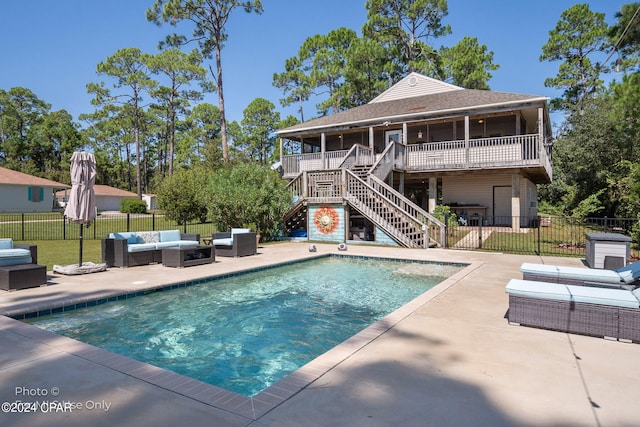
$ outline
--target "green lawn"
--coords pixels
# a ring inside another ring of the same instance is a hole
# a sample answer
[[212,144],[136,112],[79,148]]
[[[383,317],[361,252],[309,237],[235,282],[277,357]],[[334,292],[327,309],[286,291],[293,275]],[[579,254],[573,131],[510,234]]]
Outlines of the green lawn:
[[[54,264],[63,265],[73,264],[79,262],[79,240],[42,240],[37,242],[30,241],[28,242],[15,242],[20,243],[36,244],[38,252],[38,264],[47,266],[47,271],[51,271]],[[83,240],[83,262],[88,262],[101,263],[101,240]]]

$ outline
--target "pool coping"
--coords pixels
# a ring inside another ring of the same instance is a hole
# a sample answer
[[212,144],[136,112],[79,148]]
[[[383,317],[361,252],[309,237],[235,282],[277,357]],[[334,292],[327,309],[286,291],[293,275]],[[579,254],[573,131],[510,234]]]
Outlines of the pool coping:
[[[484,262],[452,263],[447,264],[467,266],[391,313],[314,359],[254,396],[249,397],[161,368],[38,328],[14,318],[22,316],[26,318],[32,313],[45,315],[54,308],[43,305],[34,309],[23,309],[4,312],[0,318],[0,326],[18,334],[96,364],[205,404],[251,420],[258,419],[315,382],[338,365],[374,341],[401,321],[460,281],[481,266]],[[329,254],[242,270],[162,286],[154,285],[131,292],[114,295],[103,294],[89,298],[80,298],[55,306],[80,308],[105,299],[111,301],[119,296],[127,298],[143,295],[151,291],[189,286],[216,278],[221,278],[329,256],[374,259],[384,259],[426,264],[431,263],[443,264],[448,262],[410,259],[399,257],[376,257]]]

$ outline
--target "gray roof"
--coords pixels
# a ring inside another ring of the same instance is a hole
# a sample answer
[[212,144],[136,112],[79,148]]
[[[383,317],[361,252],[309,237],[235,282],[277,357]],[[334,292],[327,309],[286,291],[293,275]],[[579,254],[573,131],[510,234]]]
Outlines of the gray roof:
[[489,91],[485,90],[464,89],[400,99],[384,102],[370,103],[331,115],[318,118],[278,131],[279,136],[307,131],[349,126],[358,127],[373,124],[380,124],[384,121],[398,119],[404,120],[449,114],[461,113],[465,111],[499,106],[518,105],[535,102],[546,102],[547,98],[542,96]]

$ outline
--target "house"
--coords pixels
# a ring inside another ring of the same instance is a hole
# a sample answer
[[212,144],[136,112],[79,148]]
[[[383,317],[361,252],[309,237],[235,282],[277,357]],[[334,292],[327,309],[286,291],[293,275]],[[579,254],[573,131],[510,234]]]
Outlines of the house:
[[[120,211],[120,203],[123,198],[137,198],[137,194],[106,185],[100,185],[96,184],[94,187],[96,209],[101,212],[104,211]],[[64,206],[67,201],[69,196],[68,191],[59,191],[56,195],[60,205]]]
[[145,201],[145,202],[147,206],[147,210],[156,210],[157,208],[157,196],[154,194],[142,194],[142,200]]
[[0,212],[9,213],[21,213],[52,212],[59,208],[54,197],[54,193],[59,189],[72,188],[64,184],[1,167],[0,168],[0,205]]
[[[278,131],[281,140],[280,163],[283,178],[288,179],[294,202],[285,218],[285,232],[305,230],[310,240],[347,241],[360,240],[414,247],[426,247],[444,244],[444,225],[431,215],[437,205],[447,205],[457,214],[461,224],[511,227],[515,230],[534,224],[537,213],[537,185],[551,182],[551,129],[546,96],[466,89],[415,73],[411,73],[367,104],[328,116],[321,117]],[[284,154],[284,144],[296,147],[297,154]]]

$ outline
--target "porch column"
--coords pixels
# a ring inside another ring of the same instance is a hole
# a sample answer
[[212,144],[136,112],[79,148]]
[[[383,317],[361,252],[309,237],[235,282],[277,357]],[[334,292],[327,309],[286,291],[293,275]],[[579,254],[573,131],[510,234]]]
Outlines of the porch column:
[[464,137],[465,141],[465,163],[468,164],[469,160],[469,150],[470,128],[470,120],[468,115],[465,115],[464,122],[465,133]]
[[406,145],[408,142],[408,126],[406,122],[403,122],[402,133],[402,140],[401,142]]
[[538,108],[538,120],[537,124],[538,130],[538,147],[537,145],[538,153],[538,159],[543,160],[546,155],[543,151],[545,149],[544,144],[544,113],[543,108]]
[[428,183],[428,212],[431,213],[433,212],[437,204],[437,178],[429,178]]
[[373,153],[374,151],[374,128],[370,126],[369,129],[369,147]]
[[279,138],[279,162],[283,163],[283,139],[281,138]]
[[321,161],[322,167],[323,169],[327,169],[326,161],[325,157],[326,147],[326,135],[323,131],[323,133],[321,133]]
[[520,174],[513,174],[512,177],[512,186],[511,184],[512,192],[511,210],[512,214],[512,229],[516,232],[520,230],[521,203],[520,190]]
[[519,113],[518,112],[515,116],[515,135],[520,135],[521,133],[521,117]]

